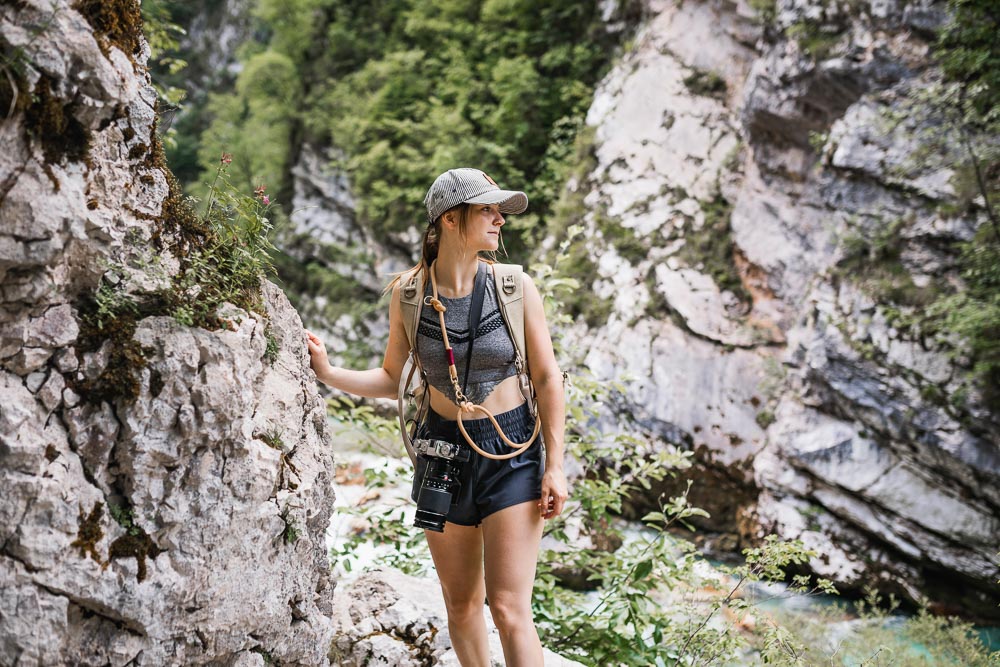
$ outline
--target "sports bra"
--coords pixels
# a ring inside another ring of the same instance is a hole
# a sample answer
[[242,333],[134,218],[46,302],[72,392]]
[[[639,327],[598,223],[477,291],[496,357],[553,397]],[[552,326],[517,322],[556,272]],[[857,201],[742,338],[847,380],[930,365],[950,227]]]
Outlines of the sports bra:
[[[476,334],[467,386],[462,390],[472,403],[481,404],[501,381],[516,374],[514,345],[500,312],[494,279],[490,271],[486,286],[481,318]],[[416,340],[416,353],[429,383],[454,402],[458,403],[448,370],[448,363],[437,311],[425,306],[421,311]],[[472,293],[458,298],[438,297],[446,309],[444,316],[448,337],[453,349],[459,385],[464,383],[469,342],[469,314],[472,298]],[[433,294],[429,280],[424,295]]]

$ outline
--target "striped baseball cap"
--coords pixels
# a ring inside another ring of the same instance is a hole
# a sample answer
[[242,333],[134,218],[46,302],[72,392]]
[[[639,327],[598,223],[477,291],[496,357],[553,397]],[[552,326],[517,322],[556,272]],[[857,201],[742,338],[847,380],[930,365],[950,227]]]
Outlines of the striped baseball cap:
[[467,168],[457,168],[448,170],[437,177],[425,196],[424,203],[427,209],[428,222],[432,223],[442,214],[453,207],[463,203],[478,204],[498,204],[501,213],[508,214],[522,213],[528,207],[528,199],[524,192],[516,191],[502,190],[493,179],[479,169]]

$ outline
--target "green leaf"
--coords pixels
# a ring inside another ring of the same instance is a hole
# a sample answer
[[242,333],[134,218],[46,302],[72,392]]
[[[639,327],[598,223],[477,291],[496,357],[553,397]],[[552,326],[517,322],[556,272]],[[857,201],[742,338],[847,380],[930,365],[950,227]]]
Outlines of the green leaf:
[[645,579],[651,572],[653,568],[653,562],[650,560],[646,560],[639,563],[636,567],[633,573],[632,580],[637,582]]

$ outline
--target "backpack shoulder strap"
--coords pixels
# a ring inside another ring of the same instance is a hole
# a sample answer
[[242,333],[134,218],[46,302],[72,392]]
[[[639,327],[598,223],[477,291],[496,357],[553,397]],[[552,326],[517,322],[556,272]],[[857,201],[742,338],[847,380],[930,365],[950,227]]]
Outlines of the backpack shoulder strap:
[[[423,303],[424,283],[423,285],[422,270],[418,269],[403,275],[394,290],[399,290],[399,298],[405,335],[410,346],[410,352],[402,370],[397,395],[397,407],[401,434],[406,451],[412,463],[416,465],[416,455],[412,442],[418,428],[423,421],[429,406],[429,393],[419,388],[415,390],[412,386],[415,379],[420,384],[424,381],[423,374],[416,351],[416,335]],[[416,410],[408,419],[406,408],[408,402],[415,403]]]
[[527,359],[524,328],[524,300],[523,273],[521,265],[496,263],[492,265],[496,284],[496,292],[503,317],[516,348],[519,374],[527,371]]
[[423,302],[424,283],[421,270],[418,269],[402,276],[398,285],[404,330],[411,350],[415,350],[416,344],[416,334]]

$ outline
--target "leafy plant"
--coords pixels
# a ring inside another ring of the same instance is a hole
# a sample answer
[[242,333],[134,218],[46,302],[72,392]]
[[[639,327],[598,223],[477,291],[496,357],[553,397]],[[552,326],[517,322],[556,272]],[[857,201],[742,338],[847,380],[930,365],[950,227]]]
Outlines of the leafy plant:
[[194,248],[182,264],[182,270],[175,278],[173,287],[165,296],[171,312],[177,321],[188,326],[223,325],[214,314],[225,301],[258,314],[266,314],[261,293],[261,280],[274,271],[271,256],[275,249],[269,237],[272,227],[269,217],[270,200],[263,185],[257,186],[253,194],[236,189],[229,181],[226,169],[231,158],[225,153],[218,165],[214,181],[208,186],[208,196],[202,216],[207,232],[203,243]]

